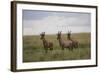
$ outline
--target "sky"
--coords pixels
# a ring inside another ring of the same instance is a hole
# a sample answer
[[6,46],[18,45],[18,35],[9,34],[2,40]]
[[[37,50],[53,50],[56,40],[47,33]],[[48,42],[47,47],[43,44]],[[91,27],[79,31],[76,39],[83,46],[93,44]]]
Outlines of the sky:
[[90,32],[91,30],[91,14],[89,13],[84,13],[80,12],[82,13],[76,12],[69,12],[53,11],[47,11],[31,10],[23,10],[22,23],[23,21],[23,35],[40,35],[41,32],[45,32],[47,34],[55,34],[59,32],[57,31],[62,31],[62,33],[68,33],[66,32],[71,31],[73,33],[79,33]]

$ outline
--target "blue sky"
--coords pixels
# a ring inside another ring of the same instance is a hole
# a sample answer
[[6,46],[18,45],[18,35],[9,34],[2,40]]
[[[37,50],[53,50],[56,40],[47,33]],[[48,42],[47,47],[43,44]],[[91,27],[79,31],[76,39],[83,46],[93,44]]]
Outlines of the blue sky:
[[64,12],[56,11],[58,12],[54,11],[46,11],[30,10],[23,10],[23,29],[24,35],[38,35],[42,32],[46,32],[48,34],[54,34],[58,32],[56,31],[63,31],[63,33],[65,33],[69,30],[70,30],[74,33],[86,32],[90,32],[91,30],[91,14],[89,13],[84,13],[68,12]]

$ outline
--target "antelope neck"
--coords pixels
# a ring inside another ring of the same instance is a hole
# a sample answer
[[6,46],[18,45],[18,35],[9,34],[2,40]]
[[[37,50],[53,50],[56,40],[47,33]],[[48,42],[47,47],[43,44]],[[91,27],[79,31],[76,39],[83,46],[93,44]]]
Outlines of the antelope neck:
[[59,41],[60,47],[62,43],[62,38],[60,36]]
[[43,43],[47,42],[45,38],[43,38]]

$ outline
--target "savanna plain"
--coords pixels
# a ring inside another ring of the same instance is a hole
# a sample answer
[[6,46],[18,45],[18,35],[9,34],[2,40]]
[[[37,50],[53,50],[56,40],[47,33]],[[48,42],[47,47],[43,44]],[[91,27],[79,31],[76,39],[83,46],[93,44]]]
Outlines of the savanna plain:
[[[90,35],[92,34],[88,33],[74,33],[70,36],[73,37],[71,38],[76,40],[80,43],[79,44],[78,48],[73,48],[73,51],[71,51],[67,48],[66,47],[63,51],[61,48],[59,44],[59,40],[58,42],[56,33],[55,35],[46,35],[45,38],[47,40],[52,41],[54,45],[53,44],[53,49],[52,51],[50,50],[49,49],[47,53],[46,54],[43,46],[43,43],[41,39],[40,40],[40,35],[33,35],[29,36],[25,35],[23,37],[23,62],[34,62],[49,61],[55,61],[70,60],[79,60],[90,59],[91,57],[91,37]],[[66,34],[62,34],[62,39],[65,40],[67,39],[67,35]]]

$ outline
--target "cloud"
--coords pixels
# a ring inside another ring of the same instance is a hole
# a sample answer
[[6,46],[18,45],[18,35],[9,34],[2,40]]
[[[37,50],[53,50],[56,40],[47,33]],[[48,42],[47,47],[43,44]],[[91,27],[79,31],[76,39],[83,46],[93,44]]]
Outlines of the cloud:
[[39,20],[23,20],[24,34],[25,35],[38,35],[42,32],[46,32],[48,34],[54,34],[58,32],[59,31],[63,31],[65,33],[69,30],[70,30],[74,33],[81,32],[90,32],[90,27],[91,29],[90,23],[90,19],[87,17],[81,16],[77,16],[71,17],[73,16],[69,17],[56,15],[50,15],[52,16],[47,16]]

